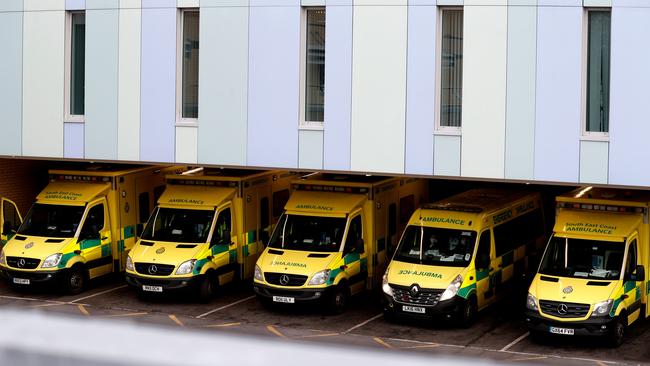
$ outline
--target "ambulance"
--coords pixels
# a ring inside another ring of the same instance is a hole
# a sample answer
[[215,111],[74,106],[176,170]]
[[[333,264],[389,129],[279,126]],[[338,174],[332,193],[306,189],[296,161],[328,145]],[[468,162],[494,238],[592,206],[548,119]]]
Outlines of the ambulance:
[[164,170],[160,167],[128,167],[91,165],[87,169],[75,170],[49,170],[49,183],[39,195],[14,236],[9,239],[0,252],[0,273],[15,287],[25,287],[44,284],[63,288],[67,293],[76,294],[83,290],[88,280],[115,272],[123,271],[126,263],[126,254],[135,243],[137,226],[148,218],[155,192],[164,188]]
[[192,292],[204,301],[209,300],[218,286],[222,286],[234,280],[247,279],[253,276],[255,262],[263,249],[263,242],[268,240],[273,224],[282,212],[275,207],[282,207],[288,198],[290,181],[298,176],[295,172],[209,169],[197,168],[178,175],[167,176],[165,189],[160,197],[140,239],[127,258],[126,277],[128,284],[141,294],[166,293],[183,290]]
[[266,306],[276,303],[324,302],[330,312],[340,313],[345,310],[349,297],[366,289],[379,288],[387,260],[387,253],[397,240],[411,213],[427,196],[427,184],[424,180],[412,178],[391,178],[376,176],[333,175],[320,173],[306,176],[292,183],[291,196],[266,248],[257,261],[254,277],[254,290],[261,303]]
[[513,284],[522,281],[531,255],[544,247],[544,221],[540,194],[514,190],[492,189],[475,189],[420,207],[411,217],[382,281],[383,299],[383,310],[386,318],[393,320],[398,317],[409,317],[423,319],[441,319],[455,321],[464,327],[469,327],[474,321],[478,312],[502,297]]
[[646,191],[621,190],[586,187],[557,198],[555,226],[536,275],[530,287],[526,305],[525,321],[533,337],[554,334],[566,337],[583,336],[601,336],[612,346],[619,346],[623,341],[627,327],[649,315],[647,302],[650,285],[645,269],[649,266],[650,237],[648,211],[650,204],[650,193]]
[[10,239],[14,236],[18,228],[22,222],[22,217],[15,203],[9,199],[0,197],[0,249]]

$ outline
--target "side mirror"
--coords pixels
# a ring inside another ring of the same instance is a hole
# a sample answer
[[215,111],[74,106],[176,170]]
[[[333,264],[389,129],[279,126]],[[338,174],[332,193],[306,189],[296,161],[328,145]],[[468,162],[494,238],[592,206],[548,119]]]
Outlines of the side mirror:
[[636,272],[634,273],[629,273],[624,276],[624,280],[627,281],[634,281],[636,282],[645,280],[645,271],[643,266],[639,264],[636,268]]
[[355,252],[361,254],[365,252],[364,244],[364,240],[362,239],[358,239],[356,243],[355,250]]
[[477,256],[476,261],[476,268],[479,269],[486,269],[488,268],[490,263],[490,259],[489,255],[485,254],[481,254]]

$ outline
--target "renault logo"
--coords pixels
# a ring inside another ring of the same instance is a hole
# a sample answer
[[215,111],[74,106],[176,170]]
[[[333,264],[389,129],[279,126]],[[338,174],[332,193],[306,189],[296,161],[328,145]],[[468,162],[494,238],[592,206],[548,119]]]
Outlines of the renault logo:
[[573,292],[573,288],[572,286],[568,286],[562,289],[563,293],[568,294],[572,293]]
[[568,312],[568,306],[565,304],[560,304],[557,309],[558,314],[562,315],[566,315]]
[[149,266],[148,270],[149,274],[153,275],[157,273],[157,269],[158,270],[156,265],[153,264]]
[[19,268],[23,268],[24,267],[26,263],[25,259],[21,258],[17,263],[17,264]]
[[289,276],[285,274],[280,277],[280,284],[286,286],[289,282],[290,281]]
[[417,284],[414,284],[410,289],[410,293],[413,297],[417,296],[420,290]]

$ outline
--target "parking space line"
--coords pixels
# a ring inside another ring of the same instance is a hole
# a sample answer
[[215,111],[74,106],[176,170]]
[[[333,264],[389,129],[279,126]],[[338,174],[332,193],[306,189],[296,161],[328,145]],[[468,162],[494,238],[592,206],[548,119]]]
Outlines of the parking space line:
[[62,302],[55,302],[53,303],[49,303],[34,305],[29,306],[29,308],[34,308],[47,307],[56,306],[67,305],[66,303]]
[[237,326],[241,325],[241,322],[234,322],[232,323],[217,324],[207,325],[203,326],[209,328],[222,327],[228,327]]
[[230,307],[244,302],[252,299],[255,298],[255,295],[242,299],[237,301],[230,304],[225,305],[207,312],[200,315],[195,318],[199,319],[214,313],[225,309]]
[[282,338],[287,338],[287,337],[273,326],[271,325],[267,325],[267,330],[279,337]]
[[182,327],[186,326],[175,316],[176,315],[171,314],[167,316],[178,325]]
[[298,337],[299,338],[310,338],[327,337],[340,335],[340,333],[324,333],[322,334],[316,334],[306,335]]
[[516,344],[530,335],[530,332],[526,332],[526,333],[522,335],[507,345],[501,349],[499,350],[502,351],[507,351]]
[[343,332],[341,333],[343,334],[347,334],[351,332],[352,331],[364,326],[369,323],[383,316],[383,313],[381,313],[365,321],[354,326]]
[[394,347],[392,346],[381,339],[382,338],[377,337],[373,337],[373,340],[379,344],[385,347],[386,348],[392,349]]
[[136,316],[141,316],[149,314],[150,313],[144,312],[137,312],[135,313],[118,314],[114,314],[102,316],[104,318],[127,317]]
[[33,298],[21,297],[4,295],[0,295],[0,298],[5,299],[17,300],[32,301],[49,301],[47,300],[37,299]]
[[78,305],[78,308],[81,313],[86,316],[90,316],[90,314],[86,309],[84,306],[85,305]]
[[504,361],[511,362],[517,362],[528,361],[537,360],[546,359],[549,357],[545,356],[539,356],[535,357],[528,357],[518,358],[506,360]]
[[103,291],[91,295],[85,296],[71,301],[68,303],[74,304],[72,303],[77,303],[80,301],[84,300],[98,296],[111,292],[127,287],[127,285],[122,285],[117,287]]
[[414,349],[429,348],[433,348],[440,347],[440,344],[434,343],[430,343],[432,344],[425,344],[413,346],[401,347],[399,348],[403,349]]

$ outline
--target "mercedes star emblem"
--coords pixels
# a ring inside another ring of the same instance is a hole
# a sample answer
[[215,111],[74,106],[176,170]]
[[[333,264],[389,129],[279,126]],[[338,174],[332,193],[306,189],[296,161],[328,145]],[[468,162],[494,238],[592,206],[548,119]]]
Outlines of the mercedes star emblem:
[[285,274],[280,277],[280,284],[286,286],[289,282],[290,281],[289,276]]
[[156,265],[153,264],[149,266],[148,270],[149,274],[153,275],[157,273],[157,269],[158,270]]
[[24,267],[26,263],[25,259],[21,258],[21,260],[20,258],[17,264],[19,268],[23,268]]
[[163,247],[162,247],[156,250],[157,255],[158,254],[161,254],[165,252],[165,248]]
[[573,292],[573,288],[572,286],[568,286],[564,288],[563,289],[563,293],[568,294]]
[[557,312],[561,315],[566,315],[568,312],[568,306],[565,304],[560,304],[557,309]]
[[27,243],[24,248],[27,249],[29,249],[33,247],[34,246],[34,242],[29,242],[31,243]]

